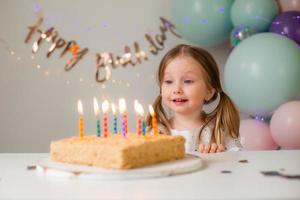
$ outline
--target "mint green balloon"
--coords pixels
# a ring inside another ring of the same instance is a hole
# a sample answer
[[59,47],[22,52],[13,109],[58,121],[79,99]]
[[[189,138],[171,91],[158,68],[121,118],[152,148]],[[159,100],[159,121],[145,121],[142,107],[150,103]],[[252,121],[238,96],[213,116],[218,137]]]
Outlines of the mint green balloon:
[[295,98],[299,95],[300,87],[300,50],[295,42],[286,37],[273,33],[261,33],[252,36],[244,40],[236,47],[233,50],[229,56],[224,69],[224,81],[226,90],[242,112],[255,116],[270,116],[274,110],[282,104]]
[[215,46],[224,42],[229,39],[230,33],[232,29],[232,25],[230,17],[230,11],[233,0],[186,0],[188,1],[180,0],[173,0],[171,8],[172,21],[175,25],[178,31],[183,37],[185,39],[196,45],[207,46]]
[[231,19],[234,26],[245,25],[243,26],[248,26],[252,28],[258,32],[266,31],[267,30],[278,13],[278,7],[276,1],[272,0],[234,0],[236,1],[232,4],[231,13]]

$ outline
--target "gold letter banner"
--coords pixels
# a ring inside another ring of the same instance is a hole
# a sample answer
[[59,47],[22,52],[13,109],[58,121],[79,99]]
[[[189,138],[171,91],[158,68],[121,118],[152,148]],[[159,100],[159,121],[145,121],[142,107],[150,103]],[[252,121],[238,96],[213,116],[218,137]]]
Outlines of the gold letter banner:
[[[38,39],[33,43],[32,48],[32,52],[35,54],[43,42],[47,42],[51,44],[46,55],[47,58],[49,58],[55,50],[62,49],[60,56],[61,58],[67,53],[73,55],[66,62],[65,67],[65,71],[69,71],[88,53],[89,49],[87,48],[81,48],[76,41],[73,40],[67,41],[59,36],[58,31],[53,27],[48,28],[45,32],[39,29],[43,21],[43,18],[39,18],[37,22],[33,25],[29,27],[29,32],[25,39],[25,43],[28,43],[31,39],[33,34],[38,33],[39,35]],[[133,49],[126,45],[124,48],[124,55],[116,55],[110,52],[103,52],[95,54],[96,58],[96,71],[95,78],[97,82],[102,83],[109,79],[111,74],[110,68],[114,69],[120,66],[125,67],[128,65],[134,66],[141,63],[145,60],[148,60],[148,56],[140,47],[139,42],[133,42]],[[167,38],[165,32],[170,31],[175,37],[182,38],[178,33],[176,33],[174,24],[162,17],[160,17],[161,23],[160,27],[160,32],[153,37],[149,34],[145,34],[145,38],[149,45],[148,49],[153,55],[157,55],[159,51],[163,50],[164,46],[164,43]],[[103,72],[100,73],[101,68],[103,68]]]

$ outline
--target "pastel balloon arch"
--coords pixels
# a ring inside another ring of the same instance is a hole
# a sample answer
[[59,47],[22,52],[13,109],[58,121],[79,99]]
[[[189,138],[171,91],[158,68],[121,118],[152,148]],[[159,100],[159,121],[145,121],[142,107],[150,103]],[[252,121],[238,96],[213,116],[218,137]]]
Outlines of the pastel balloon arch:
[[224,84],[226,90],[242,113],[246,113],[251,118],[240,122],[240,135],[245,149],[256,150],[275,149],[279,146],[288,149],[300,148],[300,126],[290,124],[283,120],[288,118],[290,122],[299,119],[300,113],[299,101],[300,91],[300,0],[221,0],[217,1],[205,0],[191,0],[187,1],[173,0],[171,8],[172,20],[185,40],[193,44],[203,47],[215,47],[229,40],[232,47],[232,50],[226,62],[224,70]]

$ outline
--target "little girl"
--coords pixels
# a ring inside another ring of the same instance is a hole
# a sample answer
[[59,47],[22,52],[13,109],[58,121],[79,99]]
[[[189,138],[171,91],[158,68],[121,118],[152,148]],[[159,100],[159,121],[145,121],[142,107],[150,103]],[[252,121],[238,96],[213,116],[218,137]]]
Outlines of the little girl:
[[[156,99],[153,105],[158,120],[160,133],[175,135],[182,135],[186,140],[185,147],[187,152],[214,153],[218,152],[239,150],[241,147],[239,140],[239,115],[237,110],[230,98],[226,95],[221,86],[219,71],[216,63],[212,56],[205,50],[197,47],[181,44],[170,50],[163,58],[160,64],[158,72],[158,77],[160,89],[160,94]],[[217,106],[211,113],[205,113],[202,106],[208,104],[218,99],[220,100]],[[147,117],[147,125],[151,127],[151,116]],[[167,109],[171,109],[172,115],[167,115]]]

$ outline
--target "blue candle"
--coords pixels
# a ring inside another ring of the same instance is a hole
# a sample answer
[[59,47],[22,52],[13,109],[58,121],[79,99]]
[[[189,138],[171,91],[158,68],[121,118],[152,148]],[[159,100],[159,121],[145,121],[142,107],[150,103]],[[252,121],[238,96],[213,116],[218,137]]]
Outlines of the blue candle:
[[101,120],[97,119],[97,137],[101,137],[101,128],[100,121]]
[[115,114],[113,117],[113,133],[117,134],[117,117]]
[[144,119],[142,122],[142,131],[143,137],[146,133],[146,123]]
[[112,102],[111,106],[113,114],[113,133],[116,134],[117,134],[117,130],[118,132],[117,127],[117,120],[116,111],[116,107]]
[[94,96],[94,111],[96,119],[96,133],[97,137],[101,137],[101,127],[99,117],[100,110],[99,112],[99,106],[96,98]]

